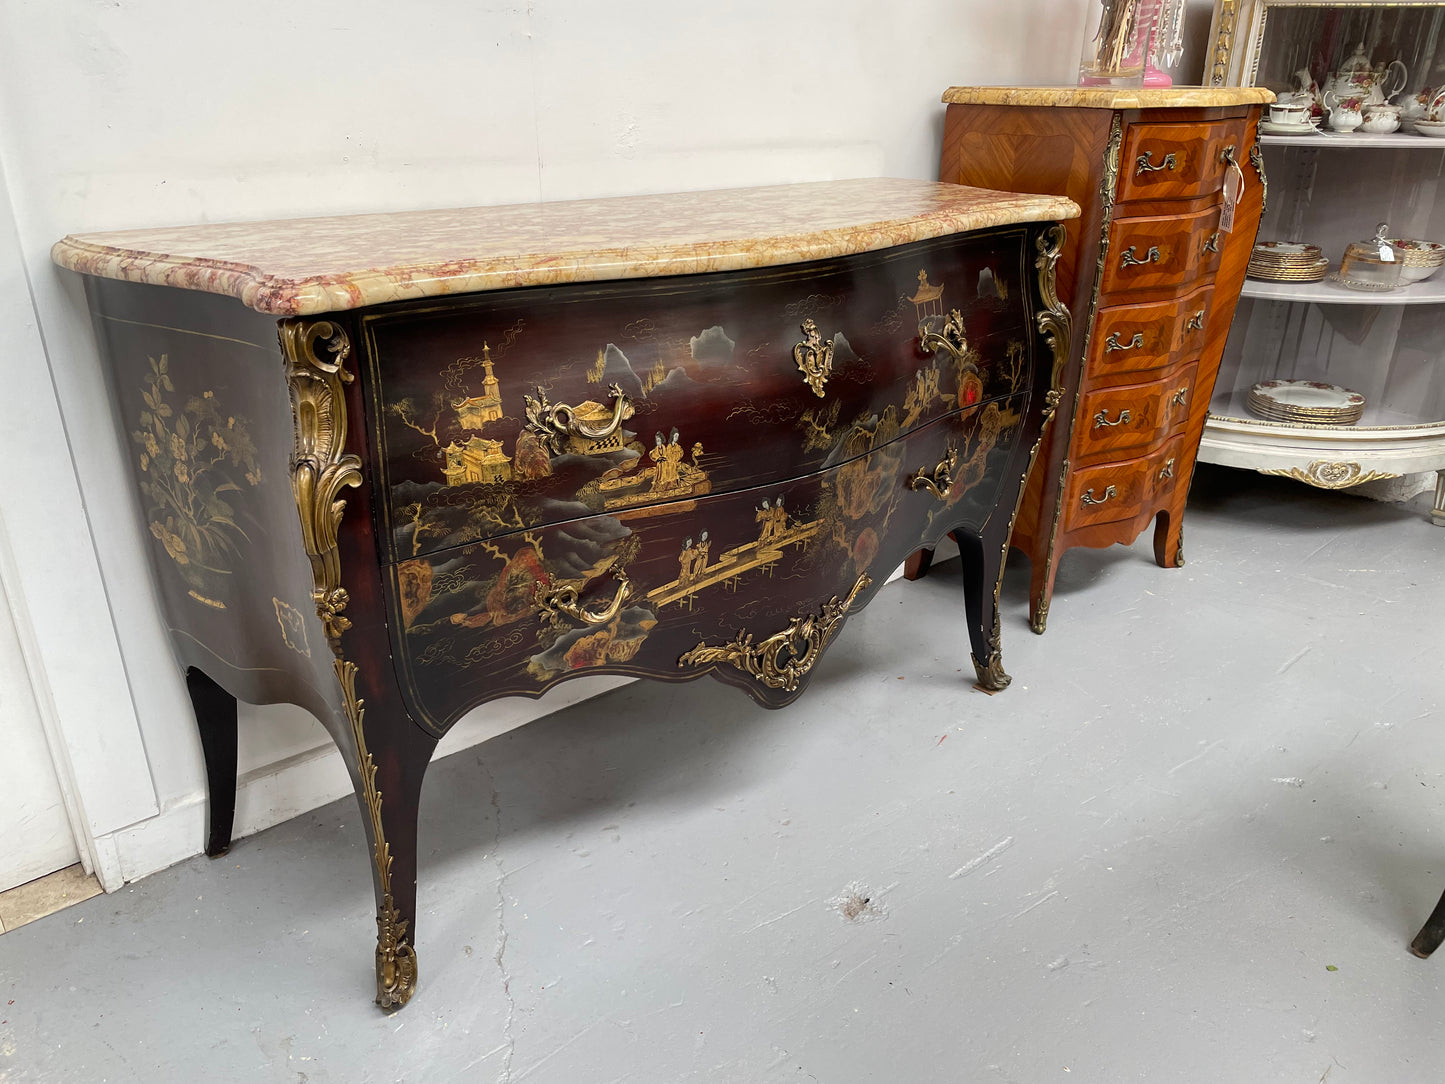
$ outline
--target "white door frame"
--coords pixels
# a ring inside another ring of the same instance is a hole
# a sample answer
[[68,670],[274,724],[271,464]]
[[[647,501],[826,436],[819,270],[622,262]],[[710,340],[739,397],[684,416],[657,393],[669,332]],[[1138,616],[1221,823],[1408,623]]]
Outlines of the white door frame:
[[123,884],[120,858],[111,833],[158,814],[158,802],[82,495],[20,244],[15,211],[0,158],[0,373],[10,406],[0,430],[0,568],[27,671],[80,855],[108,892]]

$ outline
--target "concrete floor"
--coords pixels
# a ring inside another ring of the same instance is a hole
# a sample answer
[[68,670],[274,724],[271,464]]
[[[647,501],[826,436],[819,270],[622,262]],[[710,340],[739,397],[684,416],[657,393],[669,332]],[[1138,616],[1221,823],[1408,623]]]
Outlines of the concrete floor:
[[1445,532],[1428,524],[1425,501],[1388,506],[1220,468],[1201,468],[1186,525],[1186,569],[1162,572],[1148,559],[1148,543],[1066,555],[1046,637],[1025,629],[1026,562],[1019,558],[1005,585],[1004,659],[1014,686],[997,697],[970,690],[954,562],[917,584],[895,583],[848,625],[797,706],[768,714],[719,684],[630,685],[434,765],[424,800],[419,994],[390,1017],[371,1005],[373,904],[356,805],[343,801],[242,842],[221,862],[198,858],[0,937],[0,1081],[562,1082],[1195,1081],[1413,1082],[1445,1080],[1445,959],[1418,961],[1405,946],[1445,886],[1445,759],[1439,738]]

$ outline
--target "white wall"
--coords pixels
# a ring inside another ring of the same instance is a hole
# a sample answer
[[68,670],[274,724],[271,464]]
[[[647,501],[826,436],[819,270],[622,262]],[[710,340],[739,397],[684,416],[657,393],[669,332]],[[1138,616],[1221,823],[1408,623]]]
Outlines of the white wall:
[[[49,264],[49,246],[65,233],[163,224],[543,200],[877,175],[933,178],[942,123],[941,91],[950,84],[1068,82],[1075,70],[1086,0],[747,0],[715,4],[641,0],[531,0],[525,3],[254,0],[233,6],[184,0],[8,0],[0,5],[0,160],[10,192],[0,220],[13,216],[20,258],[0,261],[0,290],[8,300],[25,297],[28,273],[39,334],[6,350],[0,380],[20,372],[54,375],[47,434],[19,450],[10,476],[33,469],[68,475],[66,432],[82,499],[47,515],[75,550],[90,531],[104,581],[85,613],[115,623],[70,643],[76,656],[122,659],[130,688],[100,712],[59,711],[67,737],[120,729],[143,744],[145,767],[130,765],[103,784],[116,810],[137,812],[132,825],[121,812],[91,826],[111,853],[108,885],[200,851],[205,783],[185,691],[155,614],[143,546],[78,282]],[[240,831],[251,831],[348,791],[347,781],[318,724],[297,709],[243,709]],[[464,724],[448,749],[577,698],[579,682],[558,696]],[[39,627],[70,603],[37,565],[20,569],[21,588]]]

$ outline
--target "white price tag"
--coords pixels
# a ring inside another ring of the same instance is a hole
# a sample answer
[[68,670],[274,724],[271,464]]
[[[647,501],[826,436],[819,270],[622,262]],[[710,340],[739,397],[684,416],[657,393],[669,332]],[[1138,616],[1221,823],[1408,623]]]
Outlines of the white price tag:
[[1245,185],[1245,177],[1242,169],[1236,161],[1231,160],[1229,172],[1225,176],[1223,187],[1223,199],[1220,216],[1219,225],[1221,232],[1232,232],[1237,204]]

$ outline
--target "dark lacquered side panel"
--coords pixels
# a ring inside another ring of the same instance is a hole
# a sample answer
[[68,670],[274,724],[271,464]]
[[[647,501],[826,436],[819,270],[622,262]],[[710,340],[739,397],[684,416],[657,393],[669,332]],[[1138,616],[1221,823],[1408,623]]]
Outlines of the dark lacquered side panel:
[[331,658],[311,596],[311,579],[301,542],[290,478],[292,415],[274,321],[229,299],[187,291],[86,278],[96,333],[107,368],[120,436],[135,487],[137,513],[149,551],[155,583],[179,658],[209,674],[235,695],[252,702],[291,701],[309,707],[326,721],[334,702]]

